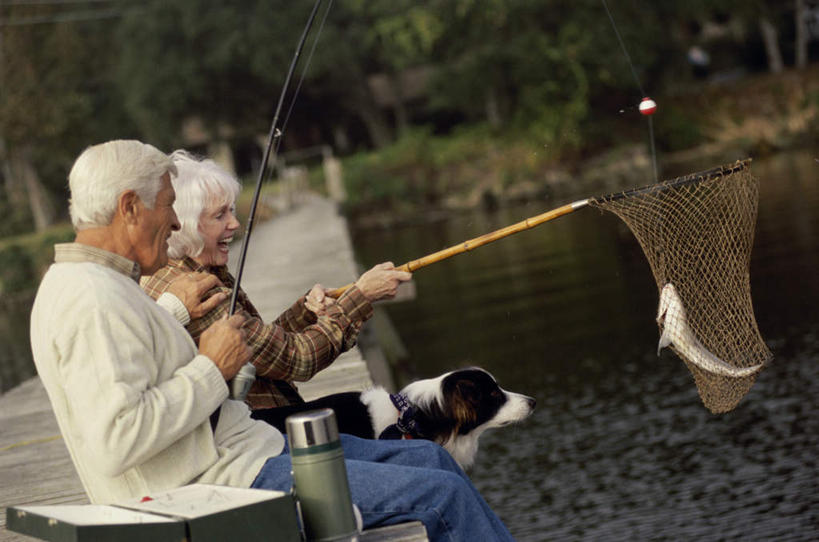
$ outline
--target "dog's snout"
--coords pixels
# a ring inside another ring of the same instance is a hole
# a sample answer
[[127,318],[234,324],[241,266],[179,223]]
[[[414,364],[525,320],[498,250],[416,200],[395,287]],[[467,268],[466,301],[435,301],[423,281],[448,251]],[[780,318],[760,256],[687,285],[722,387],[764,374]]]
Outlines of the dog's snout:
[[536,399],[527,396],[526,398],[526,402],[530,409],[534,409],[536,405]]

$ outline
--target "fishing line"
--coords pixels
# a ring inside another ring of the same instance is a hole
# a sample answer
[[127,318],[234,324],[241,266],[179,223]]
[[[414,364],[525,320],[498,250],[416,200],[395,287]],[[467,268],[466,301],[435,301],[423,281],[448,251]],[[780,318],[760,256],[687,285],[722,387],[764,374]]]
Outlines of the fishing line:
[[330,0],[325,11],[318,28],[309,53],[306,60],[299,80],[296,87],[287,112],[281,128],[281,136],[278,140],[274,152],[273,168],[275,166],[278,156],[280,147],[282,143],[285,130],[295,105],[297,96],[298,96],[317,45],[333,2],[334,1]]
[[[624,55],[630,68],[632,75],[644,101],[647,95],[642,86],[633,63],[606,0],[601,0],[605,10]],[[651,114],[646,114],[647,118],[649,130],[650,151],[652,156],[653,167],[655,183],[659,182],[659,178],[654,137],[653,122]]]
[[626,59],[628,63],[637,86],[641,93],[641,96],[647,96],[641,84],[635,68],[615,21],[606,1],[607,0],[601,0],[610,21],[613,29]]

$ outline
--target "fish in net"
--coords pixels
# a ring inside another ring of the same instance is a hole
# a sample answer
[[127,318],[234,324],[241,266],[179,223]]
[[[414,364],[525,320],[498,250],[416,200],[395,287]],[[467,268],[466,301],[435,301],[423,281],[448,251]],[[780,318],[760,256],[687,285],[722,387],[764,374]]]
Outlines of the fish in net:
[[661,333],[657,352],[668,346],[683,360],[692,374],[703,404],[715,414],[733,410],[750,389],[760,371],[773,358],[757,327],[751,299],[749,266],[757,212],[758,181],[750,172],[750,159],[731,165],[666,181],[647,187],[587,200],[589,205],[614,213],[626,223],[639,242],[648,261],[660,293],[657,321]]

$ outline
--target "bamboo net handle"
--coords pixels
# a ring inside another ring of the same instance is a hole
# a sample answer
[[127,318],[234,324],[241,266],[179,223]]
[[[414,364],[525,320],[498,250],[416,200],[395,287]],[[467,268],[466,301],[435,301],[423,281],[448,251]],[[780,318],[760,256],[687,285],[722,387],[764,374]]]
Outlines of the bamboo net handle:
[[[589,198],[570,203],[497,230],[430,254],[396,267],[397,270],[411,272],[421,268],[501,239],[516,233],[527,230],[570,213],[589,204]],[[336,298],[354,285],[350,284],[330,291],[326,295]]]

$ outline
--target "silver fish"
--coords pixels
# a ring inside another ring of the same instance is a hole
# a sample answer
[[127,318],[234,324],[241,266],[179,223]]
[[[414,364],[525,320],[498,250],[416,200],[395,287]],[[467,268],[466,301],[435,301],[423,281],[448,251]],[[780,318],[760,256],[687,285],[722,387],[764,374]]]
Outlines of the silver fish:
[[762,364],[741,368],[735,367],[727,363],[716,356],[700,343],[689,326],[683,304],[673,284],[669,282],[663,288],[661,293],[657,317],[657,323],[662,325],[662,331],[657,350],[658,356],[663,348],[672,344],[679,353],[688,361],[708,372],[720,375],[738,378],[751,375],[762,369]]

